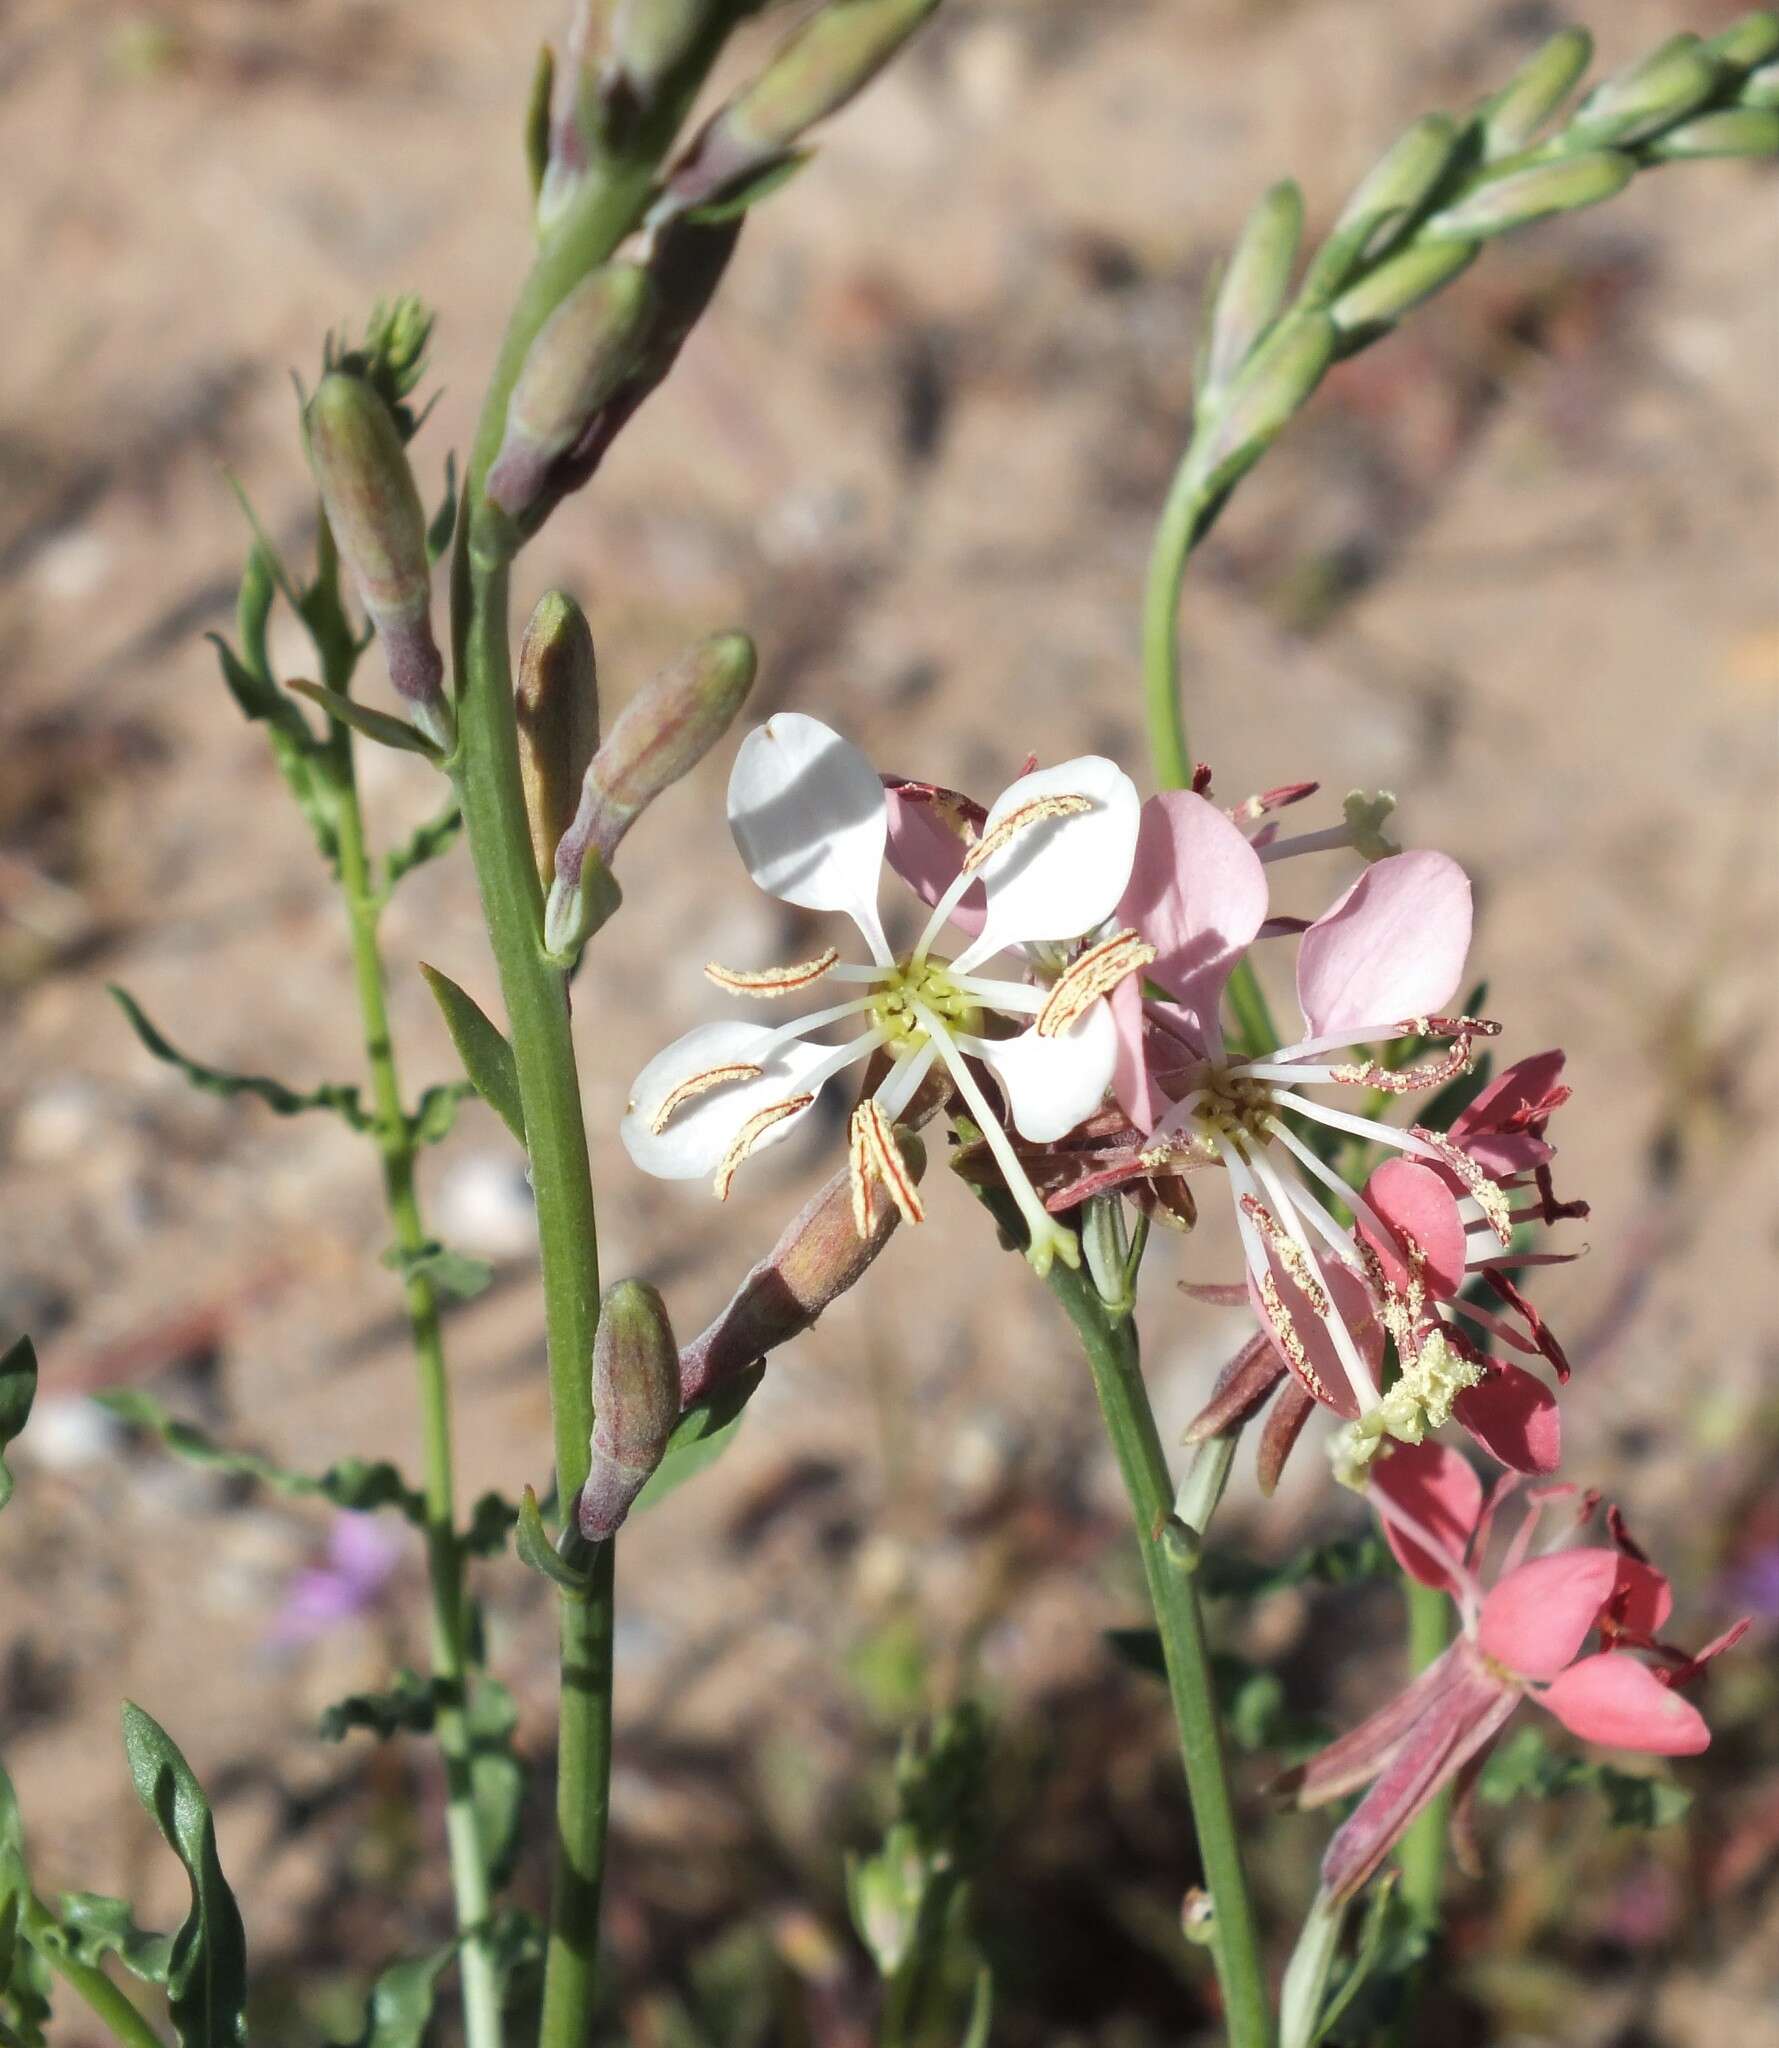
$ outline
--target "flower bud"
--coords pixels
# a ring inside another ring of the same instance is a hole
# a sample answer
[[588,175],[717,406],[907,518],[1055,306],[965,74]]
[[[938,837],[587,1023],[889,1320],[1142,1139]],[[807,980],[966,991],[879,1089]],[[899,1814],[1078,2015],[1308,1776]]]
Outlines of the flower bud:
[[453,716],[442,690],[443,662],[432,633],[425,515],[396,423],[387,405],[363,378],[342,370],[325,375],[306,409],[305,421],[311,461],[332,533],[383,646],[390,677],[415,726],[439,747],[449,749],[454,740]]
[[1427,243],[1417,240],[1334,300],[1329,311],[1345,342],[1356,336],[1372,337],[1391,326],[1458,275],[1479,253],[1476,245],[1457,241]]
[[[829,1180],[792,1221],[770,1253],[744,1279],[727,1306],[703,1333],[682,1349],[679,1360],[681,1403],[688,1407],[813,1325],[827,1306],[861,1279],[895,1230],[900,1215],[892,1202],[876,1204],[869,1234],[861,1239],[855,1226],[850,1172],[844,1169]],[[900,1128],[897,1135],[907,1167],[917,1183],[926,1169],[925,1147],[915,1134]]]
[[1210,322],[1208,347],[1201,384],[1207,396],[1229,381],[1282,308],[1297,253],[1303,218],[1302,193],[1288,180],[1273,186],[1259,201],[1245,223],[1218,290]]
[[1569,128],[1570,144],[1581,147],[1629,145],[1655,135],[1704,105],[1712,96],[1720,83],[1719,67],[1694,34],[1677,35],[1639,63],[1603,82],[1584,100]]
[[590,1471],[578,1502],[578,1525],[586,1540],[597,1542],[612,1536],[660,1462],[680,1413],[678,1357],[666,1308],[658,1291],[644,1283],[628,1279],[606,1290],[602,1300],[592,1364],[594,1412]]
[[893,1979],[912,1953],[919,1932],[929,1883],[929,1865],[914,1827],[901,1822],[890,1829],[881,1848],[871,1857],[850,1861],[847,1871],[848,1902],[855,1929],[883,1980]]
[[1614,196],[1631,179],[1636,167],[1631,157],[1613,152],[1595,152],[1530,166],[1492,179],[1423,224],[1419,237],[1426,241],[1482,241],[1554,214],[1576,211]]
[[619,261],[600,266],[569,291],[539,329],[525,357],[509,401],[504,439],[487,477],[487,498],[514,520],[522,520],[539,504],[551,466],[574,447],[597,413],[631,371],[651,312],[652,290],[646,269],[634,263]]
[[1650,155],[1662,160],[1674,160],[1742,156],[1768,156],[1779,152],[1779,108],[1742,106],[1704,114],[1669,131],[1646,146]]
[[557,590],[540,598],[523,635],[515,695],[520,770],[534,854],[546,888],[554,873],[555,847],[573,818],[583,777],[598,745],[599,716],[595,651],[587,621],[575,601]]
[[1741,18],[1725,30],[1707,40],[1703,48],[1715,59],[1737,70],[1746,71],[1765,64],[1779,52],[1779,11],[1758,10]]
[[785,159],[801,136],[860,92],[935,9],[939,0],[831,0],[780,47],[761,75],[716,112],[670,175],[666,195],[674,212],[700,205]]
[[1742,105],[1747,108],[1765,109],[1779,106],[1779,62],[1770,62],[1751,73],[1744,82],[1740,98]]
[[1227,401],[1212,414],[1196,464],[1213,489],[1224,490],[1249,468],[1314,391],[1333,358],[1339,334],[1326,312],[1298,312],[1281,321],[1250,359],[1230,389]]
[[1480,110],[1485,160],[1494,160],[1516,153],[1526,147],[1575,86],[1592,59],[1593,41],[1587,30],[1569,27],[1546,41],[1504,88],[1485,102]]
[[1450,166],[1458,147],[1458,131],[1449,117],[1434,114],[1415,123],[1397,141],[1354,191],[1306,275],[1302,297],[1307,304],[1324,299],[1339,289],[1359,263],[1374,261],[1406,231]]
[[733,632],[714,635],[688,649],[632,698],[586,770],[576,814],[555,849],[552,897],[578,886],[591,853],[608,864],[631,823],[660,792],[687,774],[727,729],[751,686],[757,664],[752,642],[743,634]]
[[672,75],[713,36],[724,32],[737,11],[733,0],[617,0],[609,34],[612,70],[633,103],[640,108],[649,108]]

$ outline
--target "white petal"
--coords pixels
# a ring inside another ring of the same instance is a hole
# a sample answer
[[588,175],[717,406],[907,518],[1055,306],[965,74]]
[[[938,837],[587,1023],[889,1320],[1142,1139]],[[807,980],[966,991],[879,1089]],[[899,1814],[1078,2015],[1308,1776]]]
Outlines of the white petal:
[[1087,797],[1092,808],[1072,815],[1040,818],[1020,829],[981,866],[988,907],[983,931],[963,956],[974,963],[1012,944],[1079,938],[1102,922],[1116,907],[1130,878],[1140,821],[1140,802],[1132,780],[1108,758],[1088,755],[1021,778],[1007,789],[990,810],[981,835],[987,840],[1003,820],[1046,798]]
[[847,913],[859,922],[869,940],[882,941],[876,906],[888,830],[885,791],[867,756],[820,721],[802,714],[783,712],[749,734],[738,752],[728,789],[728,813],[735,842],[754,880],[766,891],[799,907]]
[[1108,1004],[1097,1000],[1069,1031],[1057,1037],[1042,1037],[1032,1028],[1012,1039],[985,1043],[980,1053],[1007,1094],[1014,1125],[1023,1137],[1040,1144],[1061,1138],[1098,1110],[1112,1081],[1118,1037]]
[[[835,1048],[790,1038],[773,1045],[774,1030],[769,1026],[728,1019],[695,1028],[652,1059],[635,1080],[619,1135],[637,1168],[662,1179],[692,1179],[713,1175],[748,1120],[764,1108],[807,1092],[811,1072],[833,1058]],[[657,1134],[653,1127],[672,1092],[700,1074],[733,1065],[762,1067],[760,1075],[721,1082],[687,1098]],[[761,1149],[784,1138],[806,1113],[806,1109],[775,1124],[760,1140]]]

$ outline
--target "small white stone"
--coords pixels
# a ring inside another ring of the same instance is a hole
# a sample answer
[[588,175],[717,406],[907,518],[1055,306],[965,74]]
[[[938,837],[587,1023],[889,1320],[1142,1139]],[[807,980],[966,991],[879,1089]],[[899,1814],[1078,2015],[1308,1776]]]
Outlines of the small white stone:
[[535,1208],[522,1159],[514,1152],[479,1151],[464,1154],[452,1162],[441,1178],[434,1209],[442,1239],[449,1245],[490,1258],[517,1257],[531,1250],[535,1242]]

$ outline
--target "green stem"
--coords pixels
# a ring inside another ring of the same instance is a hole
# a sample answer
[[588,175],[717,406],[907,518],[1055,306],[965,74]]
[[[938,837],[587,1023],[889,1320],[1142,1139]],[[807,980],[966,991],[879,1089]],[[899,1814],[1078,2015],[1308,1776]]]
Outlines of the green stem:
[[[1416,1922],[1437,1930],[1441,1912],[1452,1789],[1446,1785],[1404,1834],[1397,1852],[1402,1874],[1400,1897]],[[1451,1640],[1452,1614],[1450,1599],[1441,1591],[1405,1577],[1410,1662],[1415,1672],[1422,1671],[1444,1653]],[[1395,2020],[1394,2040],[1403,2048],[1413,2037],[1415,2013],[1425,1976],[1424,1970],[1417,1970],[1407,1979],[1401,2008]]]
[[1150,550],[1143,604],[1142,643],[1146,726],[1153,773],[1160,789],[1186,789],[1192,784],[1194,764],[1179,680],[1178,613],[1188,559],[1212,509],[1189,449],[1177,469]]
[[1259,1931],[1246,1879],[1213,1686],[1209,1651],[1194,1582],[1198,1539],[1172,1516],[1173,1484],[1141,1371],[1134,1320],[1110,1317],[1088,1278],[1057,1263],[1048,1277],[1050,1286],[1072,1321],[1086,1353],[1104,1419],[1129,1499],[1164,1656],[1203,1866],[1214,1907],[1213,1951],[1225,2005],[1229,2048],[1271,2048],[1273,2028]]
[[[463,1588],[463,1555],[456,1528],[449,1390],[435,1289],[422,1275],[410,1274],[404,1289],[416,1364],[421,1419],[436,1730],[446,1775],[446,1834],[458,1929],[462,1940],[460,1967],[466,2036],[471,2048],[500,2048],[502,2025],[499,1979],[490,1937],[490,1883],[473,1797],[470,1738],[466,1718],[468,1675]],[[381,901],[371,879],[349,731],[337,727],[330,763],[340,855],[340,880],[346,903],[387,1206],[398,1250],[412,1259],[428,1243],[415,1184],[415,1144],[402,1098],[388,1014],[378,932]]]
[[57,1921],[30,1890],[20,1891],[19,1931],[52,1970],[61,1977],[124,2048],[165,2048],[161,2037],[126,1995],[101,1969],[72,1959],[43,1937],[56,1929]]

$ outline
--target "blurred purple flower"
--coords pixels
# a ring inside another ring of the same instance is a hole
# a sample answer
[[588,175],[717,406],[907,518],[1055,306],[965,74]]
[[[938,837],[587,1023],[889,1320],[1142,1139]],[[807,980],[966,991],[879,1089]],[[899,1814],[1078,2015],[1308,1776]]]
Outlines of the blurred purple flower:
[[374,1607],[394,1571],[400,1555],[400,1541],[371,1514],[345,1513],[336,1516],[329,1535],[326,1565],[304,1568],[291,1576],[269,1633],[272,1643],[288,1646],[314,1640],[339,1624]]
[[1728,1602],[1767,1621],[1779,1621],[1779,1543],[1770,1543],[1746,1555],[1725,1574],[1725,1591]]

